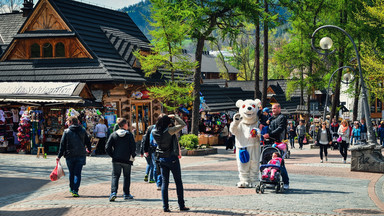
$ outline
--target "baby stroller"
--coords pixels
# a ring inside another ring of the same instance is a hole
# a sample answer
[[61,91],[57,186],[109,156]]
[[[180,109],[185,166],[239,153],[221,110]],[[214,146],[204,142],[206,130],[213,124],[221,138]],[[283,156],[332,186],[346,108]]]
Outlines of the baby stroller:
[[278,148],[280,154],[283,159],[289,159],[290,157],[290,151],[288,147],[288,141],[286,140],[281,141],[283,142],[278,142],[276,141],[272,143],[273,142],[263,142],[261,148],[261,152],[263,152],[264,148],[269,147],[274,147]]
[[[272,159],[272,154],[275,152],[279,152],[281,156],[282,155],[284,154],[282,151],[275,147],[269,146],[263,146],[260,161],[260,181],[259,185],[256,186],[256,193],[260,193],[258,192],[264,193],[265,190],[267,185],[272,185],[276,193],[280,192],[284,192],[284,184],[281,177],[279,169],[281,167],[279,166],[267,163]],[[262,179],[261,174],[265,168],[266,169],[269,168],[274,168],[279,170],[275,172],[274,179],[271,179],[269,175],[268,178],[263,178]],[[282,164],[284,163],[282,160]]]

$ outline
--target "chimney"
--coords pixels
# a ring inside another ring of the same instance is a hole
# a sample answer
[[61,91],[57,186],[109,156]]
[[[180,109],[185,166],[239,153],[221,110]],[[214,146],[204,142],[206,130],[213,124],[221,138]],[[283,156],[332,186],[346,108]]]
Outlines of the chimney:
[[33,0],[24,0],[24,4],[23,2],[24,7],[21,9],[23,12],[23,17],[28,17],[32,11],[33,9]]

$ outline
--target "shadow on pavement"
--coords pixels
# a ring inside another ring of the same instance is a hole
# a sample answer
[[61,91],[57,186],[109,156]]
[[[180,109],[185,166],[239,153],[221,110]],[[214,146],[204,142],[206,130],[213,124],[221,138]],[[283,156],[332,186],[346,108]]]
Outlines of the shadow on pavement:
[[7,205],[11,203],[20,201],[25,198],[28,197],[30,192],[36,191],[43,186],[50,182],[50,180],[37,179],[25,178],[14,178],[0,177],[0,185],[6,185],[6,187],[2,187],[0,191],[0,207]]
[[303,189],[291,189],[291,188],[283,193],[288,194],[325,194],[323,193],[330,194],[350,194],[350,192],[339,191],[321,190]]
[[242,216],[246,214],[242,213],[238,213],[230,211],[213,210],[191,210],[187,212],[199,213],[202,213],[216,215],[242,215]]
[[49,209],[44,209],[34,210],[16,211],[0,211],[0,215],[15,216],[26,216],[45,215],[53,215],[58,216],[66,214],[68,212],[69,208],[53,208]]
[[[208,191],[221,191],[223,190],[215,189],[206,189],[192,188],[193,189],[184,188],[184,191],[195,191],[199,192]],[[176,190],[176,188],[169,188],[172,190]]]

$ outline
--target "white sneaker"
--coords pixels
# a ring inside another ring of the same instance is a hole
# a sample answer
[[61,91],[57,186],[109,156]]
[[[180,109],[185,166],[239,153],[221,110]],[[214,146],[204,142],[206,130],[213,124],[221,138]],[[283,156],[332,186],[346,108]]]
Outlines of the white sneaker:
[[323,160],[321,160],[320,163],[323,163]]
[[283,188],[286,190],[290,189],[289,188],[289,185],[288,184],[284,184]]

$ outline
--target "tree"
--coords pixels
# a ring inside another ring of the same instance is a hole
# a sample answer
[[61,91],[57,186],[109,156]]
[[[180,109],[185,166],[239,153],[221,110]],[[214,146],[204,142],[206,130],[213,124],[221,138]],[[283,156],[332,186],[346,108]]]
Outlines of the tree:
[[[304,98],[307,97],[307,112],[310,113],[310,97],[315,89],[321,88],[325,85],[324,78],[325,71],[322,63],[311,47],[310,41],[312,32],[318,27],[318,22],[323,16],[325,10],[327,10],[325,0],[318,1],[316,0],[296,0],[293,4],[291,0],[280,0],[281,5],[287,8],[291,15],[289,19],[291,27],[289,31],[291,36],[289,41],[276,56],[279,67],[285,74],[286,78],[291,80],[288,84],[287,96],[299,86],[301,91],[301,97],[300,104],[304,106]],[[304,96],[304,89],[308,93]]]
[[139,50],[135,51],[134,54],[140,62],[143,71],[149,76],[159,71],[167,72],[168,70],[171,74],[171,81],[162,86],[153,86],[148,88],[151,97],[160,100],[165,108],[169,111],[174,111],[181,105],[187,106],[191,101],[191,85],[186,83],[179,82],[180,80],[176,82],[174,74],[177,70],[186,74],[191,73],[195,66],[195,62],[182,53],[182,43],[186,38],[186,36],[190,30],[189,19],[187,18],[191,15],[186,8],[186,4],[173,2],[165,0],[151,0],[151,19],[149,22],[153,30],[150,30],[153,48],[150,53],[146,53]]
[[198,135],[198,124],[200,116],[199,117],[200,95],[201,71],[201,63],[203,50],[205,41],[211,41],[216,38],[211,37],[211,34],[215,29],[220,28],[224,35],[231,34],[236,34],[241,23],[241,12],[238,10],[245,5],[249,5],[249,0],[243,0],[241,1],[233,0],[206,1],[202,0],[180,0],[183,1],[187,1],[190,5],[190,10],[194,15],[191,24],[193,30],[189,36],[196,41],[195,59],[198,63],[194,73],[193,81],[194,85],[193,96],[194,97],[192,119],[192,133]]

